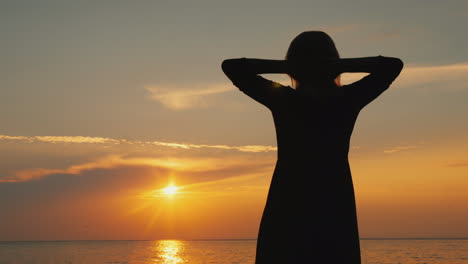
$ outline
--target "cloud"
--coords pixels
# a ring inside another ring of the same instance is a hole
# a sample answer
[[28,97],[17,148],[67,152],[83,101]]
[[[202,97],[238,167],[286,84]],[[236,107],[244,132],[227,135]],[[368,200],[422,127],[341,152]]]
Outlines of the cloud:
[[255,145],[236,146],[222,145],[191,144],[187,144],[171,143],[154,141],[146,142],[148,144],[171,147],[176,148],[190,149],[207,148],[218,149],[231,150],[235,150],[243,152],[265,152],[276,151],[277,149],[278,148],[273,146]]
[[114,139],[98,137],[73,136],[36,136],[33,138],[38,140],[38,141],[54,143],[117,143],[120,141]]
[[[393,82],[392,86],[399,88],[436,88],[445,89],[449,88],[454,89],[468,89],[468,62],[463,63],[442,65],[430,65],[426,66],[406,65],[398,78]],[[367,75],[367,73],[348,74],[346,73],[342,75],[342,84],[348,84],[354,82]]]
[[0,140],[25,140],[29,139],[29,137],[19,136],[12,136],[4,135],[0,135]]
[[[246,211],[246,206],[261,212],[261,207],[268,188],[268,180],[274,170],[274,158],[264,156],[253,159],[251,155],[182,158],[168,157],[164,158],[147,156],[133,157],[113,155],[82,163],[78,162],[64,169],[33,169],[20,172],[21,179],[8,182],[0,182],[0,210],[2,214],[2,225],[0,225],[0,238],[11,240],[27,240],[33,238],[37,240],[57,240],[70,238],[81,239],[119,239],[128,238],[149,239],[148,235],[159,236],[167,227],[164,223],[176,223],[185,231],[180,231],[182,235],[186,233],[185,228],[193,228],[201,218],[213,223],[219,223],[220,216],[224,214],[227,219]],[[171,183],[181,188],[174,200],[165,196],[161,197],[161,190]],[[89,226],[91,231],[83,232],[82,226]],[[212,223],[206,223],[207,230],[212,230]],[[120,238],[114,237],[119,234]]]
[[387,154],[391,154],[394,153],[408,150],[417,148],[417,146],[412,145],[409,145],[405,146],[397,146],[390,149],[384,150],[383,152]]
[[250,152],[254,153],[261,152],[269,152],[278,150],[275,146],[255,145],[233,146],[225,145],[216,145],[200,144],[178,143],[173,142],[151,141],[128,140],[124,139],[117,139],[98,137],[70,136],[33,136],[29,137],[23,136],[18,136],[0,135],[0,140],[9,140],[25,142],[29,142],[64,143],[70,143],[81,144],[85,143],[92,144],[96,144],[135,145],[147,146],[150,145],[181,149],[194,149],[207,148],[212,149],[233,150],[243,152]]
[[[149,98],[158,102],[169,109],[176,110],[184,110],[204,107],[208,107],[215,104],[213,96],[234,90],[236,89],[230,82],[226,81],[225,83],[203,84],[192,85],[192,87],[168,85],[148,85],[144,87],[149,93]],[[463,63],[440,65],[406,65],[400,75],[393,83],[392,87],[410,88],[418,87],[433,88],[468,88],[468,61]],[[342,84],[348,84],[358,80],[367,75],[367,73],[344,73],[342,76]],[[289,79],[282,75],[270,75],[265,77],[281,83],[288,83]],[[375,38],[382,38],[397,37],[398,33],[391,32],[381,33]],[[336,31],[345,31],[354,29],[357,25],[336,26]]]
[[91,162],[83,163],[70,166],[64,169],[52,169],[38,168],[22,170],[17,171],[6,177],[0,178],[0,183],[5,182],[22,182],[39,179],[47,176],[59,174],[74,175],[78,175],[88,171],[103,169],[112,169],[122,167],[147,167],[163,169],[176,173],[190,172],[192,174],[206,173],[213,172],[220,177],[224,177],[220,172],[226,175],[226,170],[243,171],[244,167],[252,168],[256,167],[259,168],[270,167],[272,163],[271,159],[260,159],[239,158],[241,157],[227,159],[221,158],[197,157],[187,158],[165,157],[127,157],[120,155],[110,155]]
[[468,62],[463,62],[465,63],[429,66],[409,66],[404,68],[399,78],[395,81],[395,85],[399,86],[414,87],[436,87],[445,89],[448,88],[468,88]]
[[175,110],[183,110],[198,107],[206,107],[209,103],[208,97],[229,91],[234,90],[234,87],[230,84],[226,82],[221,84],[191,85],[191,87],[183,87],[171,85],[149,85],[144,87],[149,93],[149,97],[153,100],[157,101],[166,107]]

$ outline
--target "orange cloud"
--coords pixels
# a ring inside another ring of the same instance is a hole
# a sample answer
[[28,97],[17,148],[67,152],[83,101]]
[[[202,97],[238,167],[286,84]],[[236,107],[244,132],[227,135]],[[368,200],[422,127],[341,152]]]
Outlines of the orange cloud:
[[33,138],[39,141],[45,142],[58,143],[119,143],[119,140],[112,139],[108,138],[96,137],[74,136],[35,136]]
[[208,101],[207,97],[233,90],[236,88],[227,83],[220,84],[192,85],[188,88],[179,86],[175,87],[171,85],[149,85],[144,87],[149,93],[149,97],[153,100],[157,101],[166,107],[175,110],[183,110],[198,107],[202,107],[208,105]]
[[117,139],[98,137],[70,136],[34,136],[30,137],[22,136],[16,136],[0,135],[0,140],[14,140],[28,142],[36,142],[59,143],[76,143],[112,144],[116,144],[147,145],[153,145],[173,148],[186,149],[197,149],[204,148],[228,150],[233,150],[243,152],[268,152],[275,151],[278,149],[274,146],[256,145],[235,146],[223,145],[192,144],[156,141],[144,141],[120,139]]
[[0,140],[26,140],[30,139],[29,137],[19,136],[12,136],[4,135],[0,135]]
[[[166,107],[173,110],[184,110],[194,108],[206,107],[216,103],[210,100],[211,96],[231,91],[237,89],[228,80],[223,83],[203,84],[194,84],[189,87],[184,87],[169,85],[148,85],[144,87],[149,93],[149,97]],[[431,87],[435,86],[440,87],[467,88],[468,78],[468,62],[463,63],[440,65],[406,65],[402,72],[392,85],[395,87]],[[367,73],[344,73],[342,76],[342,84],[348,84],[358,80],[367,75]],[[290,80],[283,75],[268,75],[267,78],[284,84],[289,85]],[[345,25],[335,27],[338,32],[355,29],[357,25]],[[391,32],[389,33],[379,33],[378,38],[396,37],[399,33]]]
[[440,87],[447,88],[447,87],[458,88],[467,88],[468,76],[468,61],[463,63],[451,64],[444,65],[412,66],[405,67],[400,76],[395,82],[396,86],[426,87],[432,84],[436,84]]
[[417,148],[417,146],[412,145],[408,145],[406,146],[397,146],[390,149],[385,150],[382,152],[389,154],[390,154],[403,151]]
[[142,157],[126,157],[119,155],[110,155],[91,162],[73,165],[65,169],[52,169],[38,168],[16,171],[10,176],[0,179],[0,182],[20,182],[38,179],[55,174],[60,174],[77,175],[89,170],[104,169],[109,169],[127,166],[143,166],[166,169],[176,173],[189,172],[194,174],[201,173],[207,173],[213,171],[237,170],[242,171],[244,167],[253,168],[263,168],[270,167],[275,161],[267,158],[262,160],[243,158],[232,158],[228,159],[222,158],[208,158],[204,157],[190,158],[182,158],[168,157],[164,158]]
[[[409,65],[405,66],[399,77],[394,82],[391,86],[400,88],[431,87],[441,87],[444,89],[448,88],[463,89],[468,87],[468,62],[463,63],[442,65],[429,65],[425,66]],[[346,73],[342,75],[342,83],[348,84],[358,80],[367,75],[367,73],[347,74]]]
[[[237,228],[241,225],[249,226],[252,230],[242,236],[247,237],[250,233],[255,234],[268,188],[268,181],[273,170],[274,160],[271,156],[258,155],[254,158],[250,155],[234,156],[214,158],[171,158],[108,156],[91,162],[75,164],[64,169],[33,169],[19,172],[15,183],[0,183],[0,209],[8,217],[2,221],[0,229],[1,237],[17,237],[24,233],[26,237],[41,237],[45,228],[50,239],[57,239],[56,235],[81,239],[98,239],[159,239],[165,236],[176,236],[182,238],[216,237],[228,230],[237,230],[224,234],[228,237],[239,234]],[[161,195],[161,190],[172,182],[180,188],[176,196]],[[81,223],[89,227],[89,233],[83,233]],[[170,228],[172,223],[176,229]]]

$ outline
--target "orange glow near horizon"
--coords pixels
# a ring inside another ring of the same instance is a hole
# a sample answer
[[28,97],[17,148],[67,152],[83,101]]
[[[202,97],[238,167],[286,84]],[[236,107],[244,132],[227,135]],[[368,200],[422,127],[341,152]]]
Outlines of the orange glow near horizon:
[[[26,203],[21,211],[10,211],[11,216],[1,223],[0,232],[2,239],[24,239],[28,238],[49,239],[125,239],[155,240],[162,239],[213,239],[256,238],[275,163],[274,153],[240,153],[203,151],[194,153],[185,151],[163,156],[148,155],[134,156],[113,155],[103,156],[62,167],[47,167],[37,170],[38,177],[28,177],[33,180],[9,184],[7,188],[16,188],[19,196],[26,191],[34,192],[30,205]],[[444,144],[427,143],[396,151],[366,152],[365,148],[355,149],[350,159],[355,189],[361,237],[466,237],[468,213],[464,210],[468,197],[466,191],[468,166],[464,166],[468,147],[467,139],[461,139],[453,143],[449,142]],[[48,206],[33,206],[32,199],[42,194],[40,188],[44,184],[50,186],[60,184],[62,189],[45,201],[37,200]],[[166,263],[178,263],[173,256],[178,254],[182,259],[184,246],[175,254],[176,249],[167,242]],[[81,180],[75,184],[62,184],[67,180],[75,181],[79,176]],[[5,197],[15,197],[9,192],[0,192]],[[44,170],[60,172],[49,175]],[[31,215],[38,216],[31,225]],[[54,218],[54,226],[50,229],[50,220]],[[33,150],[35,145],[27,145]],[[49,228],[48,234],[42,231]],[[40,187],[32,189],[33,184]]]

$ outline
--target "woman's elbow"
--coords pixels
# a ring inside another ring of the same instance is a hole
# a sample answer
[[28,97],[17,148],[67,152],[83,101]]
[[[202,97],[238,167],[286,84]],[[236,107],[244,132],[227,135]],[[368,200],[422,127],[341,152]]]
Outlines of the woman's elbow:
[[238,59],[227,59],[222,62],[221,67],[224,73],[228,76],[232,75],[236,72],[238,71]]
[[404,66],[404,64],[402,60],[398,58],[393,58],[392,67],[394,72],[395,78],[400,74]]
[[404,65],[403,61],[399,58],[393,58],[393,62],[391,63],[395,66],[394,67],[400,71],[403,69]]
[[399,58],[393,57],[385,57],[385,63],[387,67],[394,69],[398,71],[401,71],[404,65],[403,61]]
[[398,58],[392,57],[380,57],[382,58],[381,65],[379,68],[380,71],[387,75],[391,75],[393,80],[395,78],[399,75],[403,68],[404,64],[402,60]]

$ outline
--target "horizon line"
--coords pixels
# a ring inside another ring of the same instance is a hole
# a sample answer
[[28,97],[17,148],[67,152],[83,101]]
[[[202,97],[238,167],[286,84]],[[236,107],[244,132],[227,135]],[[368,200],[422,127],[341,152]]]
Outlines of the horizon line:
[[[212,239],[208,238],[200,239],[177,239],[172,239],[75,239],[53,240],[0,240],[0,243],[9,242],[74,242],[83,241],[81,242],[90,241],[97,241],[95,242],[102,241],[159,241],[168,240],[191,241],[238,241],[253,240],[257,240],[257,238],[240,238]],[[409,238],[401,237],[397,237],[393,238],[385,237],[380,238],[376,237],[371,237],[369,238],[360,238],[360,240],[468,240],[468,237],[407,237]]]

